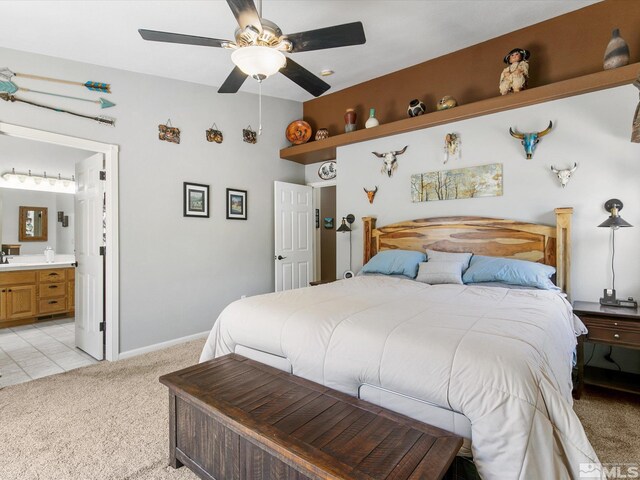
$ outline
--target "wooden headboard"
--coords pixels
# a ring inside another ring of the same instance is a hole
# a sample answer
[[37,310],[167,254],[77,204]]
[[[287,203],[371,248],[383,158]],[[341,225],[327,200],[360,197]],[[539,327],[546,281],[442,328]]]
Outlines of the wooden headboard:
[[423,251],[427,248],[435,250],[451,252],[470,252],[479,255],[513,258],[543,263],[556,267],[556,285],[569,295],[570,291],[571,243],[570,237],[573,208],[555,208],[556,226],[551,226],[521,222],[512,220],[469,216],[432,218],[407,221],[376,228],[374,217],[363,217],[364,227],[363,264],[367,262],[379,251],[389,249],[399,249]]

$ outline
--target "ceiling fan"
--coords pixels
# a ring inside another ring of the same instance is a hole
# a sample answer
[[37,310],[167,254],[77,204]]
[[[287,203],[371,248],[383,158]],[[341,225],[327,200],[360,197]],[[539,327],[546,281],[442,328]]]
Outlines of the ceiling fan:
[[249,75],[260,82],[279,71],[295,83],[316,97],[321,95],[330,88],[328,84],[282,53],[294,53],[362,44],[366,42],[362,22],[356,22],[285,35],[276,24],[261,17],[261,0],[258,0],[258,10],[253,0],[226,0],[240,26],[235,32],[235,41],[142,29],[138,30],[144,40],[224,48],[232,50],[231,59],[236,66],[219,89],[218,93],[236,93]]

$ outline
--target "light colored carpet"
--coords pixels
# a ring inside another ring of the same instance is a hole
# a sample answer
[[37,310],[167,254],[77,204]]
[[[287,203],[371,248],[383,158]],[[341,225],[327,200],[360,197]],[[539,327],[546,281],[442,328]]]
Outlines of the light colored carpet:
[[[186,468],[174,470],[168,466],[168,390],[157,381],[159,376],[196,363],[204,341],[197,340],[160,351],[113,363],[106,362],[72,371],[0,389],[0,437],[1,441],[0,480],[162,480],[166,479],[193,480],[198,478]],[[640,429],[640,404],[636,397],[624,398],[587,392],[575,407],[602,462],[627,462],[640,460],[640,444],[637,440]]]

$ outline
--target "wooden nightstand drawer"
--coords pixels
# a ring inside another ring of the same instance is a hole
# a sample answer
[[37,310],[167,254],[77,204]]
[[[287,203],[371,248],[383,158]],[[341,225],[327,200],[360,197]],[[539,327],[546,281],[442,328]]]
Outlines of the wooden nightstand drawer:
[[625,346],[636,346],[640,345],[640,333],[613,328],[609,328],[590,326],[592,327],[588,327],[587,341],[603,342],[609,344],[615,344]]

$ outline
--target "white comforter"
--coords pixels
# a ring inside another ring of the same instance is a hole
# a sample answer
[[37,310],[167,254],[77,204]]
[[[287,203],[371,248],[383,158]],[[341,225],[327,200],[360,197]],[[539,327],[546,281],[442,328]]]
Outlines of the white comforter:
[[314,287],[247,298],[233,303],[224,310],[216,322],[203,351],[201,361],[233,352],[237,344],[288,358],[295,374],[355,396],[361,384],[366,383],[414,397],[464,414],[472,423],[472,453],[480,475],[486,479],[552,479],[579,478],[580,463],[599,462],[572,407],[571,360],[576,342],[574,319],[570,305],[562,296],[554,292],[457,285],[430,285],[396,278],[364,276]]

